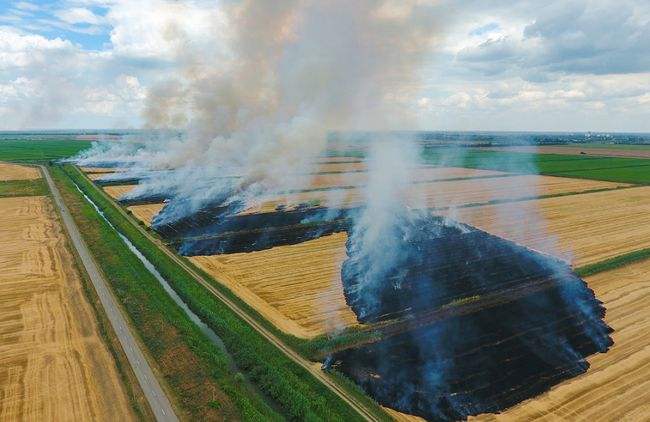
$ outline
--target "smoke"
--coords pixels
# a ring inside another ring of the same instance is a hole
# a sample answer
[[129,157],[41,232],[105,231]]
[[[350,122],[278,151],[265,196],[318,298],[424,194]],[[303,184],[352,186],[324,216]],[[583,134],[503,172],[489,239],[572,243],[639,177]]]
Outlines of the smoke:
[[[403,228],[411,226],[405,223],[416,214],[409,205],[417,204],[416,209],[423,209],[422,203],[411,192],[415,168],[421,159],[417,143],[394,138],[374,141],[370,144],[367,158],[368,174],[368,183],[364,191],[364,206],[349,235],[348,246],[348,254],[354,262],[348,262],[347,265],[355,266],[360,278],[356,288],[365,293],[358,298],[365,302],[359,306],[358,318],[363,319],[367,313],[372,313],[379,304],[380,298],[379,292],[383,290],[388,274],[401,267],[402,261],[406,258],[404,246],[409,234]],[[397,291],[401,286],[393,286]]]
[[[228,196],[248,202],[267,193],[297,188],[295,174],[309,172],[316,157],[324,151],[328,131],[342,129],[382,129],[410,124],[403,102],[415,101],[423,62],[431,48],[438,25],[432,5],[421,1],[313,1],[284,0],[273,2],[247,1],[221,3],[221,18],[204,34],[212,43],[196,43],[180,24],[169,20],[164,37],[178,50],[175,59],[182,71],[175,79],[163,81],[149,90],[145,114],[148,128],[180,129],[180,135],[168,135],[166,139],[140,140],[128,145],[97,146],[82,158],[81,164],[124,160],[135,170],[175,169],[174,177],[147,178],[132,195],[170,193],[170,202],[158,218],[159,223],[172,222]],[[242,176],[236,182],[222,177],[224,173]],[[206,54],[205,44],[217,45]]]
[[[127,169],[117,177],[141,179],[139,184],[126,199],[150,196],[168,198],[168,202],[152,224],[157,228],[195,216],[198,211],[215,209],[235,211],[252,204],[259,204],[271,195],[307,187],[319,157],[328,149],[327,134],[333,131],[371,130],[380,131],[401,127],[413,128],[405,107],[421,90],[420,74],[441,23],[426,0],[340,1],[281,0],[222,2],[220,17],[203,35],[210,41],[197,43],[178,21],[170,20],[165,28],[165,38],[175,48],[179,74],[149,89],[145,114],[148,127],[160,130],[152,135],[138,136],[120,142],[100,143],[76,160],[80,165],[123,165]],[[408,259],[422,263],[432,250],[407,251],[421,230],[414,221],[427,221],[423,191],[412,186],[421,157],[420,143],[405,136],[365,135],[367,181],[363,188],[363,208],[355,215],[348,242],[348,266],[356,272],[359,303],[352,304],[360,320],[377,312],[386,282],[399,283],[399,273]],[[447,381],[440,376],[455,369],[439,357],[468,342],[451,322],[444,330],[428,332],[412,339],[413,353],[427,356],[424,372],[404,377],[427,384],[430,391],[439,391]],[[535,209],[517,208],[514,218],[523,220],[522,231],[542,221]],[[451,148],[441,152],[438,163],[457,165],[465,159],[465,148]],[[333,218],[346,195],[343,190],[324,193]],[[574,356],[573,347],[548,336],[532,339]],[[563,290],[567,304],[585,292],[575,285]],[[535,196],[537,185],[521,186],[506,177],[502,182]],[[397,359],[379,348],[376,361],[389,367]],[[602,338],[607,331],[598,326],[593,336]],[[437,239],[433,223],[425,235]],[[466,226],[454,225],[458,233],[468,233]],[[453,207],[444,213],[448,218],[457,216]],[[592,315],[595,311],[585,304],[583,314]],[[476,332],[491,325],[484,322],[476,326]],[[400,284],[391,286],[397,297]],[[464,334],[475,327],[467,323]],[[540,308],[548,310],[549,304],[539,303]],[[404,401],[413,395],[403,391]],[[478,248],[474,256],[481,258],[482,251]],[[403,386],[418,387],[405,381]],[[478,285],[484,280],[471,280]]]

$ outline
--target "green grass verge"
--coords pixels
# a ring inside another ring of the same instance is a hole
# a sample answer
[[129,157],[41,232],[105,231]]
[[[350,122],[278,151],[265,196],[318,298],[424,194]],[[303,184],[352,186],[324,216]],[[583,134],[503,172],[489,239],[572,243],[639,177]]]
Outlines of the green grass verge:
[[650,248],[646,248],[621,255],[598,262],[580,267],[576,268],[575,271],[580,277],[587,277],[599,273],[623,267],[636,262],[650,259]]
[[91,146],[90,141],[70,140],[2,140],[0,143],[0,161],[31,162],[42,162],[70,157]]
[[[359,420],[360,416],[350,407],[304,369],[292,361],[260,335],[203,287],[195,281],[193,277],[177,264],[137,229],[116,207],[108,198],[103,195],[74,167],[66,166],[64,171],[98,205],[111,221],[152,263],[194,312],[212,328],[221,338],[238,366],[258,388],[278,403],[284,415],[292,419],[325,420]],[[377,405],[376,414],[386,416]]]
[[53,176],[87,244],[140,335],[150,354],[158,363],[161,373],[175,394],[177,403],[190,418],[200,420],[225,418],[258,421],[283,419],[255,392],[250,390],[244,381],[231,370],[229,357],[210,341],[169,296],[137,257],[129,251],[118,235],[96,212],[74,187],[72,181],[62,169],[57,167],[52,169]]
[[0,197],[35,196],[43,196],[48,194],[47,185],[43,179],[36,179],[34,180],[22,180],[0,181]]

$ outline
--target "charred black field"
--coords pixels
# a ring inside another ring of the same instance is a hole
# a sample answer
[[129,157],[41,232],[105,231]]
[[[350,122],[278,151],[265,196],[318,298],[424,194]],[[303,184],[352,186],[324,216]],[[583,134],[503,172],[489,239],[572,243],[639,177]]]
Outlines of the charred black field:
[[588,367],[585,357],[598,352],[605,352],[611,344],[610,329],[603,321],[605,310],[585,283],[562,262],[479,230],[440,219],[426,217],[407,221],[395,226],[393,237],[403,244],[396,265],[379,272],[369,266],[368,256],[356,247],[353,234],[348,243],[348,258],[342,269],[346,299],[361,321],[374,323],[398,319],[410,321],[405,332],[394,331],[382,341],[334,353],[333,366],[354,380],[381,404],[432,420],[455,420],[486,412],[498,412],[547,390],[555,384],[584,372]]
[[369,250],[364,243],[364,230],[356,224],[362,209],[339,210],[307,205],[257,214],[242,213],[243,204],[215,204],[189,216],[171,221],[165,219],[164,210],[153,223],[153,228],[183,255],[209,255],[255,251],[303,242],[336,232],[348,232],[347,257],[341,268],[341,278],[346,302],[365,326],[377,328],[381,335],[372,339],[338,347],[327,360],[328,365],[352,379],[380,404],[431,420],[456,420],[487,412],[498,412],[546,391],[556,384],[585,372],[589,366],[585,358],[595,353],[606,352],[612,344],[611,330],[604,322],[605,309],[585,283],[564,262],[464,224],[419,212],[411,212],[395,222]]

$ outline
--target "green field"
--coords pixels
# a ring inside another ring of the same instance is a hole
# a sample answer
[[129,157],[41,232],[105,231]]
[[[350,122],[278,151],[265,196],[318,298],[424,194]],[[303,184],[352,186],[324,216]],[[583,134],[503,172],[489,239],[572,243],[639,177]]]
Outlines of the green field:
[[89,247],[150,353],[158,363],[163,377],[172,388],[177,402],[186,414],[199,420],[223,417],[240,418],[247,420],[280,420],[280,416],[269,407],[258,393],[249,390],[241,378],[231,369],[228,357],[210,341],[169,296],[155,278],[135,255],[129,251],[118,235],[97,213],[75,188],[71,180],[60,167],[54,167],[52,173],[65,200]]
[[467,149],[432,148],[423,153],[423,160],[429,164],[495,170],[525,174],[538,174],[590,179],[641,184],[650,184],[650,160],[639,158],[599,157],[575,155],[544,154],[475,150]]
[[90,141],[70,140],[2,140],[0,143],[0,161],[33,162],[41,162],[65,158],[73,156],[92,145]]
[[[232,312],[133,226],[116,208],[114,204],[100,193],[76,168],[67,165],[64,170],[55,169],[56,179],[66,187],[69,194],[73,193],[70,188],[72,180],[98,205],[116,227],[132,241],[152,263],[194,312],[210,326],[223,341],[237,365],[249,381],[276,403],[282,415],[290,419],[329,420],[359,420],[359,415],[310,374],[287,357]],[[139,277],[150,278],[143,266],[131,262],[125,265],[137,268],[138,273],[114,282],[116,290],[143,288],[153,295],[160,296],[154,310],[169,319],[171,315],[166,313],[165,308],[177,306],[167,297],[171,305],[162,304],[164,292],[159,285],[144,285]],[[97,256],[110,255],[109,250],[124,251],[126,247],[117,243],[103,246],[106,242],[106,234],[88,234],[89,241],[94,243],[91,248],[107,248],[95,252]],[[141,303],[150,300],[140,296],[147,292],[135,291],[120,296],[128,310],[134,302]],[[85,234],[85,227],[103,223],[95,213],[79,224]],[[91,211],[87,204],[70,204],[72,209],[79,206]],[[122,266],[116,265],[108,269],[118,274]],[[199,341],[194,340],[189,344],[198,348]],[[143,311],[133,309],[136,316]],[[173,318],[183,319],[179,314]],[[377,406],[377,414],[382,414]],[[211,345],[202,345],[206,349]]]
[[43,179],[37,179],[35,180],[22,180],[0,181],[0,198],[5,197],[30,196],[38,196],[47,195],[48,193],[47,185]]

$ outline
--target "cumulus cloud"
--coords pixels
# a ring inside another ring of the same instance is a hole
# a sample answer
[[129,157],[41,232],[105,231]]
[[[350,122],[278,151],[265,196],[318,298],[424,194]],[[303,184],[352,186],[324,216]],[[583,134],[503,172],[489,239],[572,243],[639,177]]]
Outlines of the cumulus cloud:
[[[376,13],[390,20],[408,16],[412,7],[433,4],[433,15],[422,15],[422,21],[434,18],[445,23],[445,30],[432,46],[429,61],[423,72],[424,86],[405,86],[385,101],[399,104],[401,128],[413,125],[434,129],[650,130],[650,121],[645,117],[650,110],[650,3],[644,0],[522,0],[514,3],[495,0],[383,0]],[[230,58],[228,36],[234,32],[228,28],[222,11],[231,1],[193,0],[52,0],[10,2],[0,9],[0,127],[5,128],[45,127],[140,126],[154,109],[144,107],[146,97],[177,90],[177,97],[167,100],[183,103],[184,87],[176,82],[187,78],[187,57],[179,62],[179,52],[196,51],[226,64]],[[167,116],[170,124],[183,124],[185,114]]]

